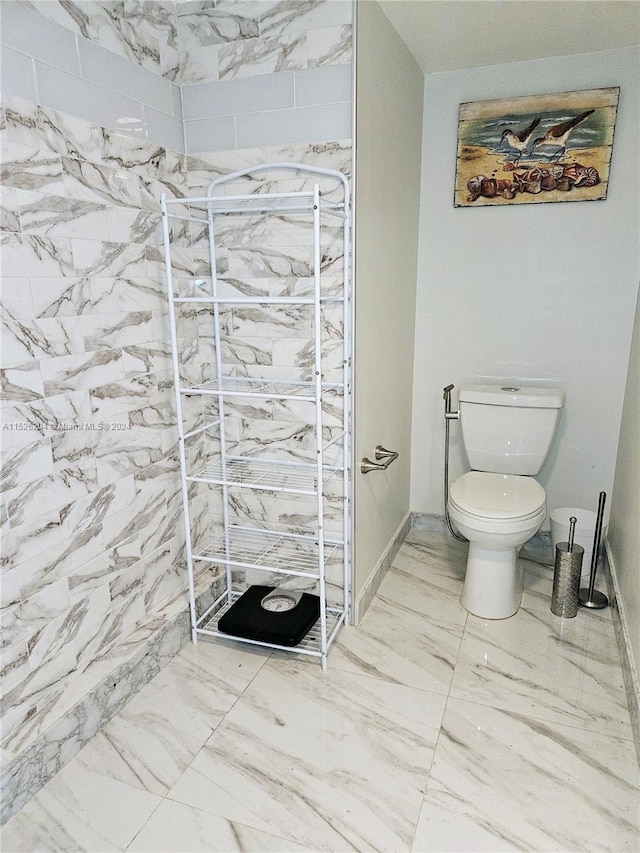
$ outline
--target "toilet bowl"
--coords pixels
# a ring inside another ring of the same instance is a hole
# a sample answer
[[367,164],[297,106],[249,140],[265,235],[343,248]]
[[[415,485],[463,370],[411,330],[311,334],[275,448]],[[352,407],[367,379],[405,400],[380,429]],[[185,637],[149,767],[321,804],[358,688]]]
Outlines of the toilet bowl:
[[472,614],[489,619],[503,619],[514,615],[520,607],[523,585],[523,573],[518,560],[518,552],[522,545],[538,532],[546,516],[546,492],[537,481],[528,476],[471,471],[459,478],[450,488],[448,506],[450,516],[457,528],[469,541],[469,550],[461,603]]
[[546,386],[470,384],[461,386],[458,393],[460,421],[464,448],[471,470],[453,483],[447,497],[447,509],[451,521],[469,542],[466,574],[460,602],[470,613],[488,619],[504,619],[516,613],[521,603],[523,575],[517,556],[521,546],[539,530],[546,517],[546,492],[534,478],[547,462],[556,435],[565,398],[562,388]]

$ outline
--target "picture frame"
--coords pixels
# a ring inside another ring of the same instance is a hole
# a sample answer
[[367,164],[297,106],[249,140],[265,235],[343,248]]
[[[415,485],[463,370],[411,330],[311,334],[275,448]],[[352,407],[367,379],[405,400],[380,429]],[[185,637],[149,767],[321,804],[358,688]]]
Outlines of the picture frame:
[[476,207],[557,202],[605,200],[607,196],[611,158],[619,95],[619,87],[606,88],[461,103],[459,110],[454,207]]

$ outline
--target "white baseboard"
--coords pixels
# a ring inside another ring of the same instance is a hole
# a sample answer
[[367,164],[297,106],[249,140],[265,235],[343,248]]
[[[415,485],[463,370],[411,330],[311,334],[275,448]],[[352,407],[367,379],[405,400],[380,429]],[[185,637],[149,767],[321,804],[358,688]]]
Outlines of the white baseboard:
[[608,590],[615,632],[618,645],[630,714],[636,749],[640,760],[640,680],[628,629],[628,622],[618,582],[615,564],[608,542],[605,541],[605,550],[608,586]]
[[411,526],[411,514],[409,511],[394,533],[390,541],[367,580],[363,589],[355,600],[351,613],[351,624],[357,626],[375,595],[383,579],[391,565],[402,543],[406,537]]

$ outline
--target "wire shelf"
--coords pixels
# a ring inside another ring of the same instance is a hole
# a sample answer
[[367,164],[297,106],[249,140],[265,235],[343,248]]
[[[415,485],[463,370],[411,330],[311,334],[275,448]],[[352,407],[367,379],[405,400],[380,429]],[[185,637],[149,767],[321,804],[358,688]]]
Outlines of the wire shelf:
[[[214,395],[221,394],[231,396],[247,396],[285,399],[290,398],[311,401],[315,401],[315,383],[311,382],[255,379],[231,377],[223,377],[222,379],[210,381],[190,387],[181,387],[179,393],[197,395],[195,394]],[[342,389],[342,386],[336,383],[330,384],[322,383],[322,391]]]
[[[320,575],[318,540],[313,536],[229,525],[227,538],[222,532],[209,542],[192,558],[240,568],[256,568],[269,572],[318,579]],[[343,542],[324,539],[324,565],[342,548]]]
[[[306,495],[318,495],[317,466],[313,463],[299,463],[274,460],[260,460],[236,456],[229,456],[224,464],[221,459],[208,464],[193,475],[185,478],[190,481],[207,482],[222,485],[229,485],[258,490],[292,493]],[[325,468],[322,487],[336,474],[344,470],[338,467]]]
[[[199,634],[218,637],[233,641],[279,649],[286,651],[318,657],[322,656],[322,634],[320,617],[297,646],[284,646],[240,637],[222,632],[218,630],[218,622],[243,592],[233,592],[230,601],[225,602],[221,607],[212,614],[206,614],[202,619],[202,623],[196,629]],[[345,610],[338,608],[326,608],[326,622],[327,648],[331,645],[337,634],[339,628],[345,620]]]

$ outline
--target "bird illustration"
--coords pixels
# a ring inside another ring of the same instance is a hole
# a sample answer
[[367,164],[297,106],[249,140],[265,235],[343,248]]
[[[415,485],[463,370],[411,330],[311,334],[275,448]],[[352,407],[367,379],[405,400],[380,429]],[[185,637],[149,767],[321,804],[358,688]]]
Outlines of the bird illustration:
[[568,139],[574,127],[585,119],[595,111],[590,109],[572,118],[552,126],[548,129],[543,137],[535,139],[532,145],[532,150],[542,146],[554,146],[559,149],[557,153],[552,155],[550,159],[556,158],[560,160],[566,152],[566,147]]
[[540,122],[540,118],[535,118],[527,127],[522,130],[515,132],[509,128],[505,129],[502,133],[500,147],[506,140],[510,148],[519,151],[516,162],[520,162],[519,161],[526,149],[533,132]]

